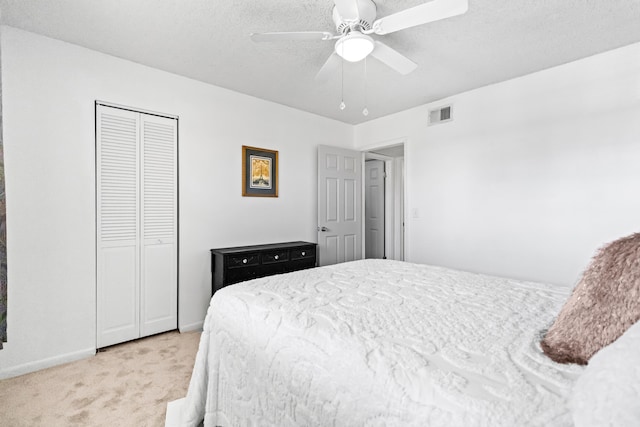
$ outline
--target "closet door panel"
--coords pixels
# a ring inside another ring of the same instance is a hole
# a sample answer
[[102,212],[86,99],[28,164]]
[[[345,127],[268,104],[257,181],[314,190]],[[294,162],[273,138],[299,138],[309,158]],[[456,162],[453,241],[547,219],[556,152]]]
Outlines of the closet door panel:
[[99,256],[99,280],[100,284],[98,298],[101,308],[98,315],[98,322],[101,326],[101,332],[98,336],[98,348],[134,339],[139,337],[137,297],[138,291],[138,264],[137,247],[136,243],[128,245],[120,245],[103,248]]
[[177,328],[177,142],[177,120],[154,116],[141,115],[141,166],[141,200],[142,264],[141,287],[141,332],[143,336]]
[[164,243],[143,245],[143,256],[145,260],[142,274],[144,286],[142,291],[144,295],[143,299],[141,331],[142,337],[177,328],[177,315],[176,267],[174,262],[167,262],[176,258],[174,243],[165,244]]
[[97,168],[96,172],[97,196],[96,205],[97,217],[97,348],[99,348],[139,337],[139,270],[140,248],[139,217],[139,156],[138,151],[139,129],[137,113],[103,106],[97,106],[97,139],[96,150]]

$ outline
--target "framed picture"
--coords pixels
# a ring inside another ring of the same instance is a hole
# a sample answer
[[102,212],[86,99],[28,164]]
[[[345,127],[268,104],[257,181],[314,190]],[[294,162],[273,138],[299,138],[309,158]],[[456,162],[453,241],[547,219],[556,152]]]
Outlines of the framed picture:
[[246,146],[242,146],[242,195],[256,197],[278,197],[278,151]]

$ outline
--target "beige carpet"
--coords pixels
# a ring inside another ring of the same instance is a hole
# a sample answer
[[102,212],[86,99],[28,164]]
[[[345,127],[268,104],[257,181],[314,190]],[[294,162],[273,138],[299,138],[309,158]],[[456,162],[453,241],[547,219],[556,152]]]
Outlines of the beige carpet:
[[68,426],[164,426],[167,402],[186,396],[186,394],[199,342],[200,332],[180,333],[170,332],[107,348],[91,358],[0,381],[0,427]]

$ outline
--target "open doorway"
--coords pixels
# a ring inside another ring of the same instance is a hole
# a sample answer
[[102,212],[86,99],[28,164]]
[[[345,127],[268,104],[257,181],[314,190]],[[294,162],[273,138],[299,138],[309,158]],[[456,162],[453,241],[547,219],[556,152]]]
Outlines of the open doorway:
[[364,246],[365,258],[383,258],[399,260],[404,260],[405,256],[404,209],[405,182],[404,161],[405,154],[404,143],[394,143],[396,144],[365,150],[364,155],[365,164],[364,173]]

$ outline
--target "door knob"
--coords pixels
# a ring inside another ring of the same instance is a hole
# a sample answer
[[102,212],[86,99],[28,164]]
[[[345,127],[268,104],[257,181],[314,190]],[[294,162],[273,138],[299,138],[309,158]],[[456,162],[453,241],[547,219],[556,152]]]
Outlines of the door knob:
[[318,227],[318,231],[326,232],[330,230],[326,227],[324,226],[322,227]]

